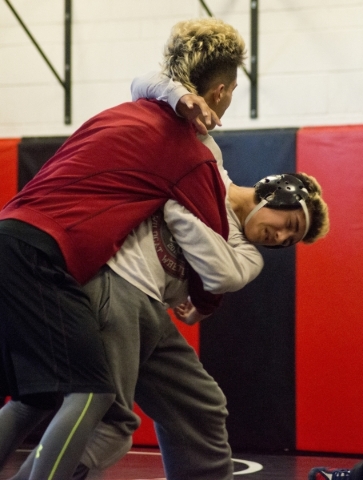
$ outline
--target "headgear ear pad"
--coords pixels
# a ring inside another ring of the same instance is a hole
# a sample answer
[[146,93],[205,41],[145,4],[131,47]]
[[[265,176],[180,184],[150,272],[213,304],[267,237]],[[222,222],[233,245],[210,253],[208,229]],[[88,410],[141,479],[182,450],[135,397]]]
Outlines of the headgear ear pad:
[[265,207],[278,208],[301,208],[301,200],[305,200],[309,197],[309,193],[301,180],[294,176],[289,174],[284,174],[280,175],[276,175],[268,176],[256,183],[254,187],[257,194],[260,198],[266,200]]

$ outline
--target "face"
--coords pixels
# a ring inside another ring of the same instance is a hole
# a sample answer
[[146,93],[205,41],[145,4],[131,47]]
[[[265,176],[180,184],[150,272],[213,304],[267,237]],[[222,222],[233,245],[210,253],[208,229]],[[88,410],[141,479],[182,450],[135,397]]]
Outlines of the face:
[[229,106],[230,106],[232,99],[233,92],[237,86],[237,81],[235,78],[228,87],[224,87],[220,95],[220,100],[218,104],[216,106],[216,112],[220,119],[222,117]]
[[[208,102],[209,107],[215,111],[219,118],[221,119],[225,112],[230,105],[232,100],[233,91],[237,86],[237,79],[234,79],[227,88],[225,85],[222,86],[220,91],[218,91],[218,99],[212,97]],[[212,121],[212,125],[207,128],[211,130],[217,125]]]
[[267,207],[263,207],[250,219],[244,229],[245,236],[250,242],[257,245],[272,246],[281,246],[286,247],[295,244],[301,240],[305,231],[306,223],[305,214],[301,208],[294,210],[284,210],[272,209]]

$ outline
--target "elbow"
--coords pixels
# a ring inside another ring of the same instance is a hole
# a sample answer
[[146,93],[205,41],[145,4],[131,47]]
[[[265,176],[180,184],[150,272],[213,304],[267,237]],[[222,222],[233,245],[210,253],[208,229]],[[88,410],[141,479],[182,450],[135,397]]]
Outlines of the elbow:
[[241,276],[236,277],[226,276],[217,280],[219,281],[208,282],[204,284],[204,289],[209,292],[215,294],[224,294],[228,292],[233,292],[237,291],[241,289],[248,283],[245,279],[240,277]]

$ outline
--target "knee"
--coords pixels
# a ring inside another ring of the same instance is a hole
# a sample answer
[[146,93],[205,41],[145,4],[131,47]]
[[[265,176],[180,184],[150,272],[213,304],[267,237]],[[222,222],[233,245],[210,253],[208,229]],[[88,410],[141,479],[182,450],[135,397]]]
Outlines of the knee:
[[116,426],[106,424],[101,422],[96,429],[86,447],[81,459],[81,462],[91,469],[95,468],[103,470],[111,466],[125,456],[132,446],[132,435],[123,435]]
[[210,389],[209,401],[206,403],[205,407],[208,412],[210,412],[210,415],[225,420],[228,415],[226,398],[223,392],[219,386],[216,383],[213,388]]

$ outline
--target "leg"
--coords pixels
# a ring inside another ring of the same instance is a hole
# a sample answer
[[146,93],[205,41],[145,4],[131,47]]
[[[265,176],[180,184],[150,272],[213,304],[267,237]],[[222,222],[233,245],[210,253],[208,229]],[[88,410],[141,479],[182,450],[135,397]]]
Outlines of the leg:
[[147,360],[141,364],[135,399],[140,406],[155,422],[167,480],[232,480],[233,469],[225,422],[227,414],[225,398],[215,381],[207,374],[194,351],[183,338],[169,318],[166,312],[159,311],[164,319],[164,332],[156,348]]
[[0,431],[4,433],[0,438],[0,469],[2,468],[9,455],[14,452],[33,429],[53,411],[51,410],[46,410],[17,401],[11,400],[0,409]]
[[165,308],[158,302],[153,300],[138,289],[116,274],[106,266],[85,288],[93,304],[95,310],[99,312],[102,337],[116,387],[116,400],[94,433],[80,461],[89,468],[106,468],[124,456],[132,445],[132,434],[139,425],[140,419],[132,412],[136,382],[138,377],[140,360],[145,361],[151,355],[164,333]]
[[[132,443],[132,434],[138,427],[140,423],[139,417],[133,412],[134,394],[139,369],[140,347],[140,333],[139,318],[149,318],[149,300],[147,296],[116,274],[107,265],[85,286],[85,290],[90,298],[94,311],[98,312],[101,329],[101,335],[105,348],[108,361],[116,388],[116,400],[103,420],[95,430],[81,458],[81,462],[89,468],[105,469],[124,456],[131,447]],[[148,345],[155,343],[154,337],[150,331],[146,341]]]
[[28,480],[30,476],[34,461],[37,450],[38,447],[35,447],[25,460],[16,474],[8,480]]
[[[6,372],[6,386],[15,396],[47,395],[47,391],[67,393],[62,405],[45,431],[36,454],[29,480],[40,479],[66,480],[72,476],[90,435],[112,403],[115,396],[97,320],[91,308],[89,299],[80,286],[60,265],[53,264],[46,254],[22,242],[0,235],[4,248],[0,255],[0,284],[2,293],[0,297],[2,345],[2,371]],[[0,431],[1,440],[7,433]]]
[[28,480],[43,478],[64,480],[71,477],[77,465],[84,447],[84,437],[88,437],[97,424],[113,398],[113,394],[93,394],[91,398],[88,394],[70,394],[65,399],[62,406],[48,427],[39,444],[28,457],[12,480]]
[[[90,439],[88,442],[80,460],[81,464],[89,470],[94,468],[104,470],[115,463],[126,455],[132,446],[132,437],[131,433],[125,434],[121,431],[128,429],[130,426],[126,420],[124,423],[124,428],[120,428],[120,420],[114,423],[116,424],[110,423],[100,422],[97,426]],[[80,465],[78,469],[83,469]],[[134,423],[135,426],[139,421]],[[71,477],[75,478],[79,477]]]
[[46,430],[38,446],[29,480],[37,480],[41,479],[56,480],[65,480],[71,478],[73,473],[76,468],[85,446],[86,440],[90,435],[115,398],[113,394],[88,394],[74,393],[66,396],[61,407]]

